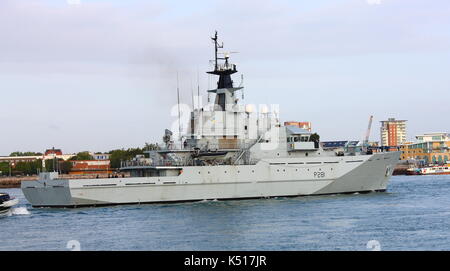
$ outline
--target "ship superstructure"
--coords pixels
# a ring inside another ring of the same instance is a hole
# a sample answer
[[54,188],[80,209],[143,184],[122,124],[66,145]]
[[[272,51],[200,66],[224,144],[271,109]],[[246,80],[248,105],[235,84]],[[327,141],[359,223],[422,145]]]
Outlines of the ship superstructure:
[[60,178],[57,173],[41,173],[39,181],[22,181],[22,189],[27,199],[33,206],[50,207],[70,207],[121,204],[189,201],[213,199],[237,199],[361,192],[384,191],[395,166],[399,159],[401,152],[371,153],[362,151],[358,152],[337,153],[323,149],[318,141],[311,137],[311,132],[294,126],[284,126],[279,123],[277,106],[261,106],[258,111],[254,107],[241,103],[239,97],[243,96],[243,85],[235,86],[231,76],[237,72],[237,66],[231,63],[229,53],[224,53],[222,58],[217,50],[224,47],[218,43],[217,31],[212,39],[215,46],[214,69],[208,73],[219,77],[216,88],[208,91],[208,95],[214,95],[214,102],[204,107],[193,108],[190,115],[188,132],[182,136],[179,144],[175,144],[180,138],[173,138],[173,132],[167,129],[164,136],[165,145],[163,149],[148,152],[149,159],[126,161],[122,163],[121,171],[128,172],[130,177],[99,179],[88,179],[70,180]]

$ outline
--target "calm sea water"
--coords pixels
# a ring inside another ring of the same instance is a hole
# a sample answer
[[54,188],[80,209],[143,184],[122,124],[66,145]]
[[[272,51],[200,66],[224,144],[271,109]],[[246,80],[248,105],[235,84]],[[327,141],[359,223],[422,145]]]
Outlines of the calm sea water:
[[134,205],[98,208],[60,209],[32,208],[27,202],[20,189],[3,189],[8,193],[19,198],[21,204],[14,209],[11,216],[0,218],[0,250],[65,250],[69,241],[74,240],[80,244],[82,250],[367,250],[368,241],[375,240],[382,250],[450,250],[450,176],[393,176],[387,193],[380,193],[269,199],[236,201],[208,201],[178,204]]

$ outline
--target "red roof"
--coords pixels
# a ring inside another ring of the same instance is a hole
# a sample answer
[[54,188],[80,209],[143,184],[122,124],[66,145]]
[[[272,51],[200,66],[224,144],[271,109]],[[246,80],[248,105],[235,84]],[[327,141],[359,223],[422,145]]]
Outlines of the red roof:
[[53,154],[57,155],[61,155],[63,154],[61,149],[57,149],[53,148],[54,149],[48,149],[45,151],[45,155]]

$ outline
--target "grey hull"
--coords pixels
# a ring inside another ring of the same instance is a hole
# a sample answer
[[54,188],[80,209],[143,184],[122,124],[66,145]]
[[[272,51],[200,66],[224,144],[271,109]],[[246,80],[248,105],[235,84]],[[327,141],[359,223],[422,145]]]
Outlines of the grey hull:
[[378,191],[385,191],[393,170],[400,156],[400,152],[391,152],[357,156],[299,159],[270,159],[262,160],[255,165],[231,166],[233,165],[220,166],[184,167],[182,175],[163,177],[141,177],[129,178],[68,180],[58,179],[22,182],[22,190],[28,201],[35,207],[73,207],[171,202],[180,202],[219,199],[218,200],[276,197],[285,197],[363,192]]

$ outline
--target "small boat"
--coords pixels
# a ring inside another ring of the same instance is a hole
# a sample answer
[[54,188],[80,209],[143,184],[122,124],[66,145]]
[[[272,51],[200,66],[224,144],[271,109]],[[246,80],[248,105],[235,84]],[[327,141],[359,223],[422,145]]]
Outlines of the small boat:
[[11,207],[18,204],[18,199],[16,199],[12,197],[8,196],[10,195],[6,193],[0,193],[0,216],[7,215],[9,212]]
[[224,157],[229,152],[225,151],[211,151],[207,150],[209,151],[196,151],[193,155],[192,153],[192,157],[196,158],[213,159],[220,159]]
[[450,166],[448,165],[445,165],[441,166],[431,166],[419,168],[412,168],[408,169],[407,175],[449,175],[450,173]]

